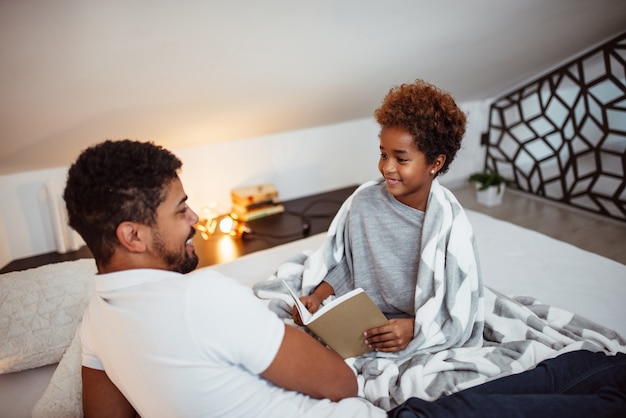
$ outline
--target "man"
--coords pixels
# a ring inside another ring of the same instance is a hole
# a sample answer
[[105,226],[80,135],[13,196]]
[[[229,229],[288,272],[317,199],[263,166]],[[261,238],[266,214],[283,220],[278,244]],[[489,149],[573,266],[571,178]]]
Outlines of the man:
[[96,291],[86,311],[81,328],[82,353],[83,403],[85,416],[133,416],[137,414],[145,417],[224,416],[384,416],[386,412],[357,397],[356,376],[340,357],[300,330],[286,325],[253,296],[251,290],[220,274],[206,269],[193,272],[198,262],[191,240],[198,217],[186,204],[187,197],[177,173],[183,164],[171,152],[151,143],[124,140],[104,142],[85,150],[70,168],[64,195],[70,224],[83,238],[93,254],[97,265]]

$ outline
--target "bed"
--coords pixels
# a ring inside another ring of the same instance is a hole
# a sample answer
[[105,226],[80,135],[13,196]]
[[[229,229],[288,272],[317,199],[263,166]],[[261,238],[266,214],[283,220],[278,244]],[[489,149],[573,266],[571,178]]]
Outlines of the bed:
[[[2,335],[0,354],[0,415],[15,418],[25,417],[81,416],[80,377],[80,345],[75,332],[92,289],[93,260],[83,259],[0,275],[0,327]],[[575,313],[615,331],[622,336],[626,335],[626,306],[623,302],[626,295],[626,266],[619,263],[541,234],[473,211],[466,211],[476,235],[485,284],[507,295],[529,295],[544,303]],[[249,287],[271,276],[279,265],[293,255],[318,248],[324,240],[324,233],[244,256],[230,262],[209,267],[236,279]]]

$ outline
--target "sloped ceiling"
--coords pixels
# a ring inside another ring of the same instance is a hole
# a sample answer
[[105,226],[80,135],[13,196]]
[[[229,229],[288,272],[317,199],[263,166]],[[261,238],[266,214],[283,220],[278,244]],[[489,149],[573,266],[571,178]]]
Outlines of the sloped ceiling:
[[626,30],[626,0],[451,0],[431,1],[409,0],[225,0],[4,0],[0,2],[0,175],[68,165],[83,148],[106,138],[134,138],[155,141],[173,149],[263,135],[370,117],[389,87],[421,77],[449,91],[460,101],[493,98]]

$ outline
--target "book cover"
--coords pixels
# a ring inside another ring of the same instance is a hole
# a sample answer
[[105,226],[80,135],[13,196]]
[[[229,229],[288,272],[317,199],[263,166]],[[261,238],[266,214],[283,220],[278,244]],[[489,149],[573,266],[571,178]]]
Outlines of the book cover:
[[259,185],[236,188],[231,190],[231,202],[245,207],[252,204],[269,201],[278,201],[278,193],[273,184],[269,183],[259,184]]
[[274,204],[270,206],[266,206],[259,208],[247,211],[239,211],[233,204],[232,211],[232,216],[236,219],[245,222],[250,221],[275,214],[281,213],[285,211],[284,205],[280,204]]
[[360,287],[337,298],[322,307],[312,315],[289,286],[283,279],[284,284],[294,300],[303,324],[321,339],[327,345],[343,358],[359,356],[372,350],[364,344],[363,332],[368,329],[387,324],[388,320],[367,294]]
[[282,204],[282,202],[275,199],[270,200],[262,201],[246,205],[241,205],[237,203],[233,202],[232,207],[233,211],[244,213],[262,208],[269,207],[277,205]]

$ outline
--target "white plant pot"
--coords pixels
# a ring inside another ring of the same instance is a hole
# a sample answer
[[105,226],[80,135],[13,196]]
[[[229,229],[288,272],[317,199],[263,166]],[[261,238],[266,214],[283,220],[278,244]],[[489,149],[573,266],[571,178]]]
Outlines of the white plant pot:
[[491,186],[485,190],[478,190],[480,186],[476,184],[477,194],[477,199],[478,203],[488,207],[492,207],[500,205],[502,202],[505,189],[505,185],[501,184],[498,192],[498,186]]

